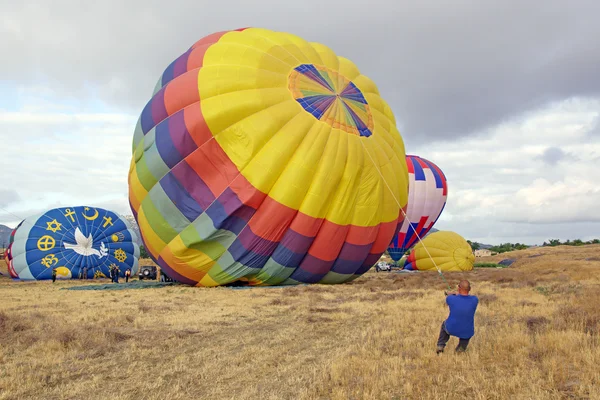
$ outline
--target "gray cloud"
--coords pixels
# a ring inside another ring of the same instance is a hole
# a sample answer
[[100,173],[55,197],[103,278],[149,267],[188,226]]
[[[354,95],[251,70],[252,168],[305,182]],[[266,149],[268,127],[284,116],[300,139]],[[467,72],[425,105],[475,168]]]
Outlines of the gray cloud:
[[4,189],[0,188],[0,207],[6,207],[20,200],[20,197],[16,191],[12,189]]
[[[16,166],[14,172],[1,174],[7,187],[15,187],[22,200],[11,211],[28,217],[33,210],[85,203],[129,214],[126,195],[131,138],[134,123],[164,68],[199,38],[216,31],[255,26],[291,32],[311,41],[322,42],[349,59],[376,82],[395,113],[409,153],[417,154],[436,162],[448,176],[450,190],[449,201],[437,228],[454,230],[471,239],[494,243],[505,241],[539,243],[551,237],[584,239],[598,232],[600,215],[596,211],[599,193],[595,189],[600,167],[598,100],[600,96],[600,54],[597,50],[599,2],[549,0],[543,5],[513,0],[486,4],[473,0],[460,0],[449,3],[428,0],[412,4],[390,0],[365,3],[341,0],[290,2],[276,0],[244,1],[203,1],[109,0],[94,3],[60,0],[49,2],[24,1],[3,3],[0,15],[0,50],[3,55],[0,71],[17,88],[23,100],[17,112],[1,114],[0,135],[6,150],[3,161]],[[0,221],[15,221],[13,216],[0,213]],[[99,108],[112,114],[94,114]],[[545,167],[560,163],[560,168]],[[569,157],[573,162],[559,163]]]
[[569,156],[561,149],[557,147],[547,147],[544,151],[539,158],[546,164],[552,166],[557,165],[561,161]]
[[588,130],[587,133],[587,138],[591,140],[596,140],[600,139],[600,113],[599,113],[594,120],[590,125]]
[[309,40],[321,42],[354,61],[364,73],[373,78],[396,113],[407,143],[418,143],[428,139],[448,139],[467,135],[542,106],[550,101],[576,96],[598,96],[600,92],[600,53],[597,48],[600,26],[597,22],[600,4],[592,0],[566,4],[558,0],[544,2],[543,8],[538,3],[513,0],[485,4],[474,0],[461,0],[445,4],[432,0],[411,4],[390,0],[365,3],[336,0],[292,3],[277,0],[208,2],[135,0],[124,2],[114,0],[91,4],[72,1],[39,2],[25,1],[5,4],[0,18],[1,50],[5,54],[0,73],[22,82],[51,80],[55,89],[67,95],[97,94],[108,103],[137,114],[146,102],[157,79],[167,65],[199,38],[212,32],[246,26],[256,26],[295,33]]

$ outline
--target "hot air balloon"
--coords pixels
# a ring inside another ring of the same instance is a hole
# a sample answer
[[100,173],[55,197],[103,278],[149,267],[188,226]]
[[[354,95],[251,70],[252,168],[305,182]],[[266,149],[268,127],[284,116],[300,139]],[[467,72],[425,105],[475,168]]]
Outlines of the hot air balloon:
[[419,239],[424,237],[431,229],[439,217],[445,206],[448,192],[446,177],[437,165],[423,158],[412,155],[406,155],[409,178],[408,201],[406,215],[402,222],[398,232],[393,238],[388,248],[388,252],[393,260],[398,262],[402,257]]
[[10,249],[10,245],[8,245],[3,254],[4,260],[6,264],[6,271],[4,268],[0,269],[0,276],[9,276],[10,274],[8,269],[9,267],[8,266],[10,261],[11,255]]
[[169,65],[158,82],[152,98],[142,111],[135,132],[129,182],[130,203],[149,254],[172,279],[192,285],[215,286],[228,284],[269,285],[308,283],[342,283],[358,277],[374,265],[387,247],[397,227],[401,209],[407,202],[407,171],[404,146],[391,109],[381,98],[374,83],[360,72],[354,64],[321,44],[308,42],[292,34],[250,28],[212,34],[200,40]]
[[10,235],[9,239],[9,243],[5,251],[5,252],[4,256],[7,267],[7,274],[12,278],[18,278],[15,271],[14,270],[12,260],[13,259],[12,252],[12,245],[14,241],[14,237],[17,229],[21,226],[22,223],[23,222],[19,223],[15,229],[13,229]]
[[112,265],[118,265],[122,276],[126,269],[131,269],[132,274],[137,273],[139,253],[138,239],[130,224],[123,218],[110,211],[99,208],[79,207],[56,208],[39,215],[25,219],[15,231],[11,251],[12,255],[11,266],[15,276],[22,280],[34,280],[51,279],[53,269],[57,269],[57,279],[77,278],[85,273],[87,278],[102,277],[109,276],[109,270]]
[[475,259],[471,246],[463,237],[456,233],[448,231],[439,231],[430,234],[415,246],[407,258],[404,269],[411,270],[427,270],[454,271],[468,271],[472,270]]

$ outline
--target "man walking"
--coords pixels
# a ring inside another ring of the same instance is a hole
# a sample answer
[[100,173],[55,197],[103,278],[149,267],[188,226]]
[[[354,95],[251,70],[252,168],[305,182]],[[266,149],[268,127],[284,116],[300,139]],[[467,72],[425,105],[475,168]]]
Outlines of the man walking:
[[474,334],[474,317],[478,304],[478,298],[469,294],[471,288],[469,280],[462,280],[458,285],[458,292],[447,293],[446,302],[450,310],[449,316],[442,324],[437,344],[437,354],[442,353],[450,337],[454,336],[459,338],[459,343],[456,348],[456,352],[462,352],[466,351],[470,339]]

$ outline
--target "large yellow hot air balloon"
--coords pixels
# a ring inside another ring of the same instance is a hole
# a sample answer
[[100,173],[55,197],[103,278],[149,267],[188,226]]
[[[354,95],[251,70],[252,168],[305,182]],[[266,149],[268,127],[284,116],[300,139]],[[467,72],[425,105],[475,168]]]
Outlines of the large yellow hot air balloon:
[[441,271],[468,271],[472,270],[475,259],[472,249],[468,242],[461,236],[455,232],[445,231],[439,231],[429,235],[416,245],[408,257],[404,268],[410,270],[437,270],[438,267]]
[[343,283],[360,276],[374,265],[390,243],[407,202],[408,177],[404,146],[391,109],[380,96],[376,85],[349,60],[338,56],[324,45],[308,42],[295,35],[255,28],[212,34],[199,41],[166,68],[151,99],[142,112],[134,134],[132,163],[129,178],[129,199],[148,253],[172,279],[192,285],[217,286],[241,281],[251,285],[314,283]]

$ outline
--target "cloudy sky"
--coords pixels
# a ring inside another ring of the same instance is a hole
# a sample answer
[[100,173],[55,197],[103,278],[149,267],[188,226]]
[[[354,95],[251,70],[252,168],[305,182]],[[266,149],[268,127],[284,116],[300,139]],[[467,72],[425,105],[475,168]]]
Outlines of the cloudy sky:
[[600,238],[600,43],[600,2],[549,0],[540,2],[518,0],[478,1],[408,1],[308,0],[175,1],[127,0],[91,2],[83,1],[0,1],[0,148],[1,152],[0,223],[14,226],[21,218],[51,207],[86,203],[128,214],[127,177],[133,129],[139,114],[164,68],[199,38],[216,31],[255,26],[290,32],[325,44],[356,63],[363,73],[373,79],[394,111],[409,154],[417,154],[437,163],[446,173],[449,183],[449,200],[437,228],[454,230],[468,238],[488,243],[512,242],[539,243],[550,238]]

